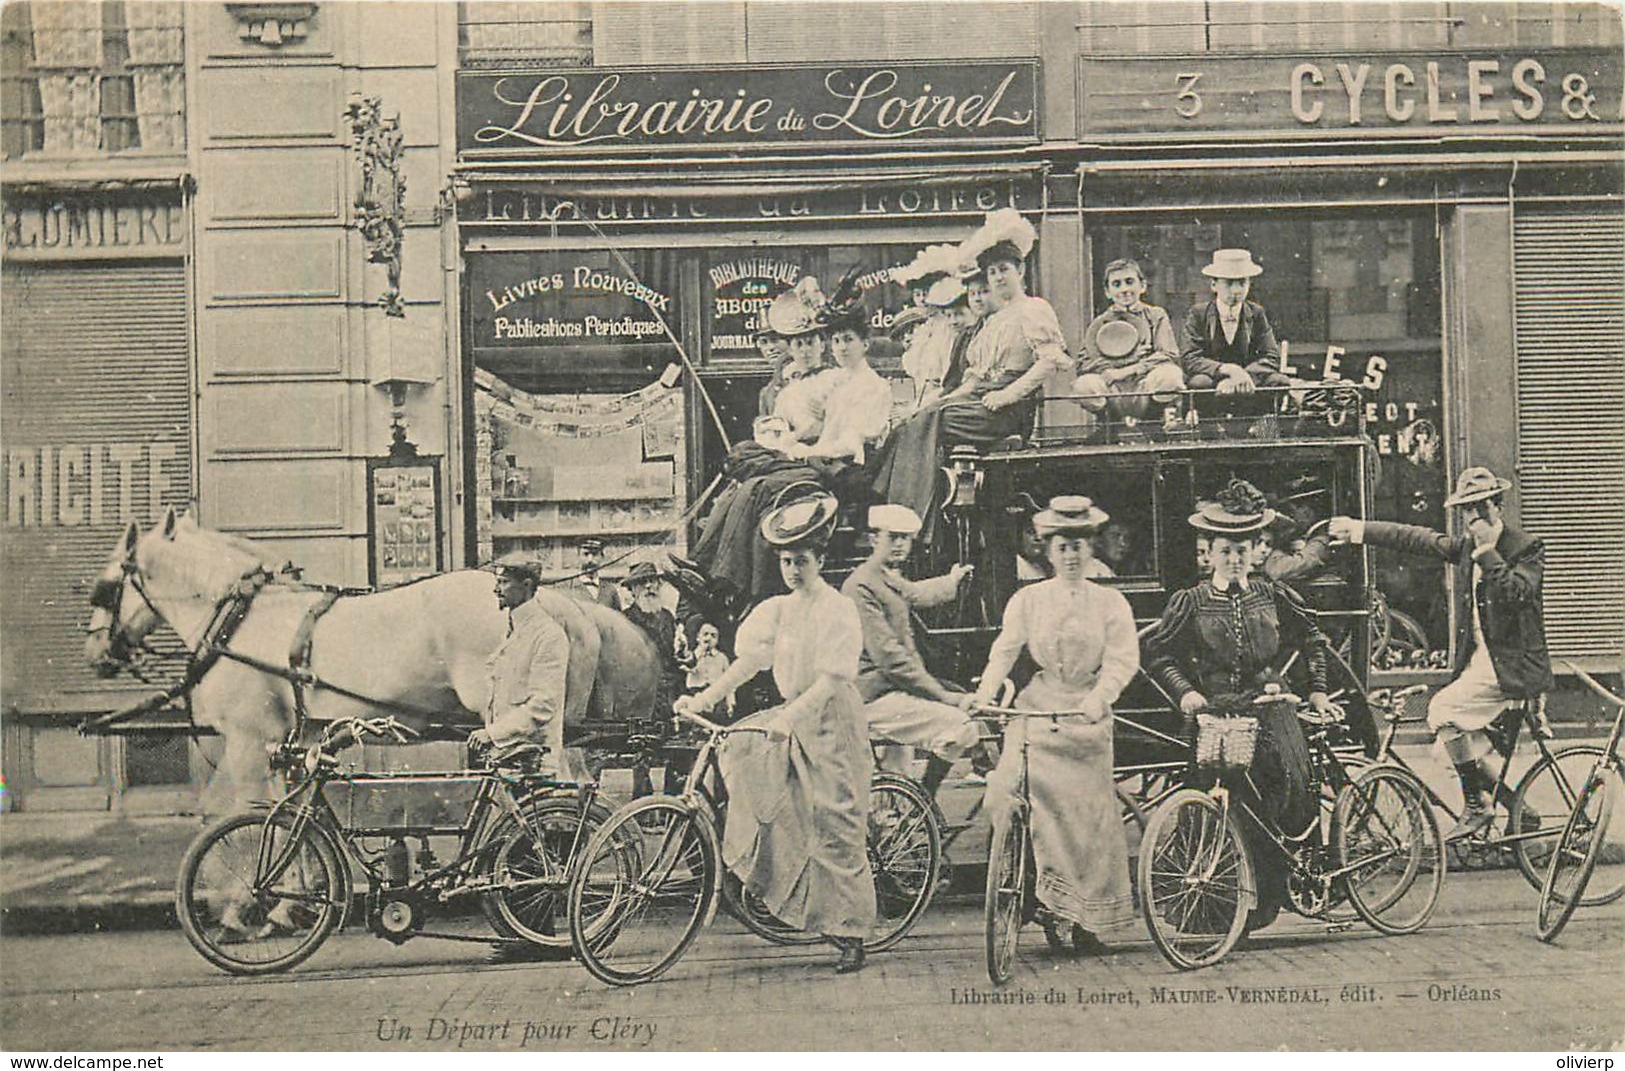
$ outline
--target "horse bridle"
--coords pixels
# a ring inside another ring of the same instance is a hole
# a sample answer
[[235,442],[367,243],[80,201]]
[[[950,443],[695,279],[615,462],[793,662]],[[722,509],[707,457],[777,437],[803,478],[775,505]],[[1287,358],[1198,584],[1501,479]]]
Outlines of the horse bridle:
[[91,635],[105,631],[108,635],[108,659],[128,665],[133,651],[151,651],[143,640],[132,643],[122,627],[122,604],[126,586],[132,587],[148,609],[162,621],[162,617],[146,590],[140,569],[135,560],[134,548],[129,548],[120,564],[120,576],[116,579],[101,577],[95,582],[90,595],[90,605],[94,608],[106,610],[110,617],[105,626],[87,627],[86,632]]

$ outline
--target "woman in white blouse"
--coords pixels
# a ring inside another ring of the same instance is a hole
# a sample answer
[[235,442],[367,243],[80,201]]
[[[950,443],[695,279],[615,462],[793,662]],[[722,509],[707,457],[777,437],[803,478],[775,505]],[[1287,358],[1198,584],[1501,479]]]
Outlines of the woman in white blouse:
[[1099,933],[1132,917],[1126,841],[1114,786],[1111,707],[1139,667],[1139,647],[1132,611],[1123,594],[1087,579],[1087,565],[1094,559],[1091,538],[1110,517],[1084,496],[1055,497],[1032,521],[1054,569],[1054,577],[1019,589],[1007,604],[1000,633],[991,650],[977,699],[989,704],[1024,649],[1041,669],[1016,699],[1018,709],[1086,711],[1054,722],[1015,720],[1007,732],[999,766],[989,778],[987,796],[994,823],[1007,821],[1020,773],[1022,742],[1028,741],[1028,788],[1041,924],[1053,949],[1063,950],[1063,925],[1070,923],[1075,952],[1103,952]]

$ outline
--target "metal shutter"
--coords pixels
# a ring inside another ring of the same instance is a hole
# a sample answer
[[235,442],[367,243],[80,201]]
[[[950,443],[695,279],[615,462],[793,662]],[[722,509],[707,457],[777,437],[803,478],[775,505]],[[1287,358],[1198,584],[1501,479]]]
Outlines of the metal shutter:
[[[187,297],[183,265],[169,263],[8,266],[0,278],[0,393],[0,422],[4,428],[4,511],[0,686],[6,711],[45,712],[110,709],[127,703],[129,681],[98,682],[83,663],[83,627],[89,615],[88,592],[129,519],[154,524],[151,475],[156,454],[163,483],[157,507],[183,507],[193,496]],[[94,523],[89,508],[92,454],[101,458],[101,518]],[[66,473],[70,497],[64,504],[62,458],[65,448],[81,461]],[[152,642],[175,649],[178,639],[162,628]],[[44,488],[41,469],[48,460],[54,480]]]
[[1524,527],[1547,542],[1545,601],[1547,635],[1554,655],[1617,663],[1625,633],[1625,217],[1618,212],[1548,213],[1518,211],[1514,221],[1516,298],[1518,437],[1518,490]]

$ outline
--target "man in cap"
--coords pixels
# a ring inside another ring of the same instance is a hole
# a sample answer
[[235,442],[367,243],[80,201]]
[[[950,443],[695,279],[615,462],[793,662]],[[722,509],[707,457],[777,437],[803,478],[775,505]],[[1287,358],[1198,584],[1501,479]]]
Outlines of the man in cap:
[[872,737],[921,748],[930,753],[922,784],[933,796],[955,760],[980,747],[981,728],[968,714],[974,706],[974,696],[945,688],[927,669],[915,643],[910,608],[939,605],[953,599],[972,567],[958,563],[944,576],[916,583],[905,579],[897,569],[908,559],[922,520],[909,507],[884,503],[870,508],[867,519],[874,545],[870,557],[851,574],[842,586],[842,593],[857,603],[864,641],[857,682]]
[[1483,466],[1464,469],[1444,506],[1461,509],[1467,534],[1455,538],[1421,526],[1333,517],[1329,527],[1333,538],[1441,558],[1457,567],[1457,590],[1469,599],[1456,615],[1457,677],[1429,701],[1428,723],[1456,768],[1467,804],[1463,817],[1446,839],[1469,837],[1487,830],[1493,823],[1493,808],[1501,787],[1487,757],[1493,746],[1488,730],[1509,703],[1537,699],[1552,687],[1553,679],[1543,625],[1543,543],[1507,522],[1502,507],[1503,496],[1512,485]]
[[[1290,385],[1281,371],[1280,347],[1263,305],[1249,299],[1252,280],[1263,272],[1247,249],[1218,249],[1201,273],[1209,278],[1214,300],[1191,307],[1185,318],[1181,335],[1180,361],[1187,385],[1193,389],[1215,389],[1220,396],[1247,396],[1259,387]],[[1207,403],[1197,407],[1209,413],[1258,417],[1271,410],[1270,401],[1227,397],[1222,407]]]
[[603,559],[604,542],[596,537],[587,537],[579,543],[580,563],[579,574],[570,581],[570,590],[590,601],[615,609],[622,609],[622,599],[616,583],[601,576],[600,571]]
[[480,750],[489,748],[498,763],[529,746],[543,747],[542,768],[556,774],[563,766],[566,675],[569,667],[569,642],[564,629],[534,600],[542,575],[537,562],[514,551],[497,562],[495,591],[499,606],[509,612],[509,633],[488,662],[492,680],[491,696],[481,716],[485,726],[469,736],[470,747]]

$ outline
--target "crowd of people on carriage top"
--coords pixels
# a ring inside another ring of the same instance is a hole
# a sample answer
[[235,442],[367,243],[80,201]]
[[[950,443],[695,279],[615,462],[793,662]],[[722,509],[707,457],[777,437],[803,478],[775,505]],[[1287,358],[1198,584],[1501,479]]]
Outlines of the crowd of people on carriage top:
[[[1178,340],[1166,311],[1145,302],[1144,271],[1131,260],[1112,261],[1103,278],[1114,305],[1088,326],[1080,365],[1069,355],[1053,308],[1024,289],[1024,264],[1037,235],[1016,211],[999,210],[960,246],[930,246],[899,273],[919,308],[898,318],[911,333],[902,361],[914,388],[908,415],[893,424],[890,386],[868,365],[868,325],[852,275],[826,297],[810,278],[773,302],[760,341],[766,354],[788,358],[762,394],[754,438],[729,452],[726,485],[703,524],[693,554],[707,581],[753,607],[737,629],[731,664],[708,637],[704,670],[657,597],[660,573],[644,565],[628,581],[637,596],[627,610],[670,658],[675,710],[701,713],[728,702],[744,682],[769,669],[784,703],[750,716],[772,732],[731,737],[719,754],[729,799],[723,861],[772,915],[794,928],[826,935],[841,951],[837,970],[860,969],[876,905],[865,840],[872,739],[918,749],[928,756],[923,781],[933,793],[952,764],[966,756],[987,779],[988,813],[997,824],[1022,790],[1029,802],[1040,920],[1052,945],[1087,954],[1130,912],[1126,848],[1114,787],[1111,706],[1142,667],[1180,707],[1190,733],[1200,712],[1249,710],[1289,654],[1297,653],[1307,705],[1328,715],[1326,636],[1291,584],[1325,567],[1332,541],[1381,543],[1470,564],[1471,663],[1435,700],[1429,719],[1457,761],[1470,811],[1456,834],[1483,825],[1483,723],[1495,701],[1550,684],[1540,613],[1541,545],[1508,525],[1498,505],[1507,485],[1484,470],[1469,470],[1448,505],[1469,507],[1468,535],[1454,540],[1425,529],[1333,518],[1327,533],[1308,539],[1301,507],[1315,487],[1269,501],[1253,484],[1234,479],[1188,518],[1203,542],[1199,582],[1171,595],[1160,620],[1141,641],[1126,596],[1096,581],[1133,561],[1136,540],[1089,497],[1068,494],[1033,509],[1017,588],[973,693],[933,677],[914,642],[912,610],[953,600],[972,571],[962,563],[936,579],[908,580],[902,568],[916,543],[931,539],[941,451],[951,444],[988,445],[1025,431],[1044,386],[1059,373],[1076,374],[1075,392],[1091,409],[1139,412],[1185,388],[1213,387],[1210,402],[1233,414],[1257,413],[1256,388],[1284,384],[1268,315],[1247,294],[1260,269],[1245,249],[1217,250],[1207,267],[1215,299],[1188,312]],[[1309,751],[1294,710],[1265,708],[1251,774],[1255,810],[1291,834],[1317,816]],[[1023,654],[1039,668],[1015,700],[1020,708],[1074,712],[1065,722],[1028,736],[1024,722],[1012,723],[996,761],[979,720]],[[872,551],[838,591],[823,578],[824,555],[844,502],[864,509]],[[1287,899],[1285,871],[1261,850],[1252,927],[1267,925]],[[535,624],[516,607],[514,645],[539,643],[523,631]],[[528,675],[501,696],[537,691]],[[826,341],[836,366],[823,367]]]

